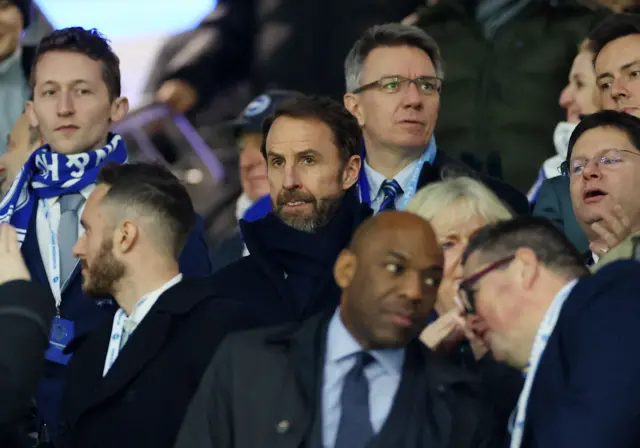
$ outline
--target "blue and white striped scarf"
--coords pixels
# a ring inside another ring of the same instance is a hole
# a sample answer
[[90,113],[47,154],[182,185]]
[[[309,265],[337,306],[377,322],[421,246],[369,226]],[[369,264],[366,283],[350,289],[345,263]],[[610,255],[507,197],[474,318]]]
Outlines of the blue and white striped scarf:
[[110,134],[108,144],[102,148],[92,151],[76,154],[66,155],[53,152],[49,145],[45,145],[33,152],[14,180],[9,190],[0,203],[0,223],[9,223],[15,227],[18,235],[18,241],[21,246],[26,236],[27,228],[37,200],[44,198],[56,197],[69,193],[76,193],[95,182],[102,166],[108,163],[113,162],[121,164],[126,163],[127,153],[124,142],[118,134]]

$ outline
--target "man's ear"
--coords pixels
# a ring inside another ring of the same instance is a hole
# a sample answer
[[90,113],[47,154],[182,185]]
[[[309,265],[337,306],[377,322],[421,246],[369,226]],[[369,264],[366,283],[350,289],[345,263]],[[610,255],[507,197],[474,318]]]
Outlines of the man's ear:
[[337,284],[341,289],[345,289],[350,286],[354,278],[357,265],[357,260],[355,254],[346,248],[339,255],[334,266],[334,277]]
[[116,231],[114,244],[118,251],[119,252],[124,254],[130,252],[139,237],[139,230],[138,226],[134,223],[127,220],[122,222],[120,226]]
[[515,261],[517,265],[517,270],[516,275],[523,288],[527,290],[531,289],[539,275],[540,263],[534,251],[528,248],[524,247],[518,249],[515,253]]
[[29,100],[25,102],[25,113],[30,125],[36,129],[39,125],[39,121],[35,113],[33,101]]
[[353,186],[357,182],[361,168],[362,163],[360,155],[352,155],[348,160],[343,171],[342,178],[342,184],[343,190],[347,190]]
[[357,94],[350,93],[346,93],[343,97],[343,103],[345,107],[357,120],[360,127],[364,126],[365,122],[364,117]]
[[124,97],[120,97],[114,100],[111,106],[110,117],[111,121],[115,123],[123,119],[127,114],[129,110],[129,103],[128,98]]

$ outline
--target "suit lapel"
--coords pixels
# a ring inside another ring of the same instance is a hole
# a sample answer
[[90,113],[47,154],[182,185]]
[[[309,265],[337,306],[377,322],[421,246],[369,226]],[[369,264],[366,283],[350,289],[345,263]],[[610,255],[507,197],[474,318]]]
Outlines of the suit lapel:
[[[311,447],[321,446],[320,415],[320,402],[324,364],[324,352],[327,328],[330,315],[320,313],[299,326],[290,326],[281,333],[270,337],[266,342],[271,345],[278,345],[288,348],[288,365],[293,377],[293,383],[284,388],[286,392],[280,401],[277,418],[292,418],[298,437],[288,439],[291,443],[290,447],[298,447],[302,446]],[[279,435],[278,443],[283,443]],[[268,446],[275,446],[275,442]]]
[[50,287],[44,264],[41,255],[37,235],[37,217],[38,201],[36,201],[29,222],[26,234],[25,239],[22,245],[21,250],[31,276],[39,283]]
[[[171,314],[164,312],[154,312],[153,308],[136,329],[120,352],[115,362],[107,374],[102,380],[95,396],[88,407],[96,405],[116,394],[130,383],[147,365],[157,354],[164,345],[168,337],[172,319]],[[104,358],[100,364],[100,377],[104,366]],[[102,354],[106,355],[106,346]]]

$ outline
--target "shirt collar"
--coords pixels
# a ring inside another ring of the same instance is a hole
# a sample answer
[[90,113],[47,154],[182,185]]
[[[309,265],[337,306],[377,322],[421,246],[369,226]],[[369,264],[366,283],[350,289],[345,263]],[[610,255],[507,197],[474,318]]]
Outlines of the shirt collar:
[[[95,184],[91,184],[89,185],[88,185],[78,192],[82,195],[85,201],[86,202],[91,194],[95,188]],[[60,197],[61,196],[54,196],[56,197],[44,198],[46,205],[50,208],[59,201]]]
[[[335,312],[331,319],[328,327],[326,351],[326,362],[334,363],[338,363],[363,350],[362,346],[355,340],[344,325],[340,315],[339,307]],[[404,361],[405,349],[379,349],[379,350],[368,351],[374,358],[384,369],[390,375],[401,375]]]
[[[381,187],[383,182],[387,179],[381,174],[373,169],[368,163],[366,158],[364,162],[365,171],[367,178],[368,184],[370,187],[370,191],[376,193],[372,197],[372,201],[376,199],[380,195],[384,193]],[[407,191],[407,187],[414,169],[419,159],[412,162],[394,176],[394,178],[405,192]]]
[[164,284],[159,288],[143,296],[136,304],[133,309],[131,314],[128,319],[134,321],[137,326],[144,318],[163,293],[181,281],[184,275],[180,273]]

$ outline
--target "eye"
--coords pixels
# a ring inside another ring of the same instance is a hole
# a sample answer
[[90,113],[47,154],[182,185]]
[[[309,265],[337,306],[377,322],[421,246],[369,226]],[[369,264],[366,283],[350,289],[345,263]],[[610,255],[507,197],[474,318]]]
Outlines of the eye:
[[437,86],[435,83],[428,81],[423,81],[420,85],[420,86],[423,91],[430,92],[437,91]]
[[383,82],[382,84],[382,88],[386,91],[390,92],[394,92],[398,90],[400,87],[400,81],[396,79],[391,79],[393,80],[388,80]]
[[441,246],[443,250],[447,250],[452,248],[455,247],[456,243],[452,241],[446,241],[442,243]]
[[43,97],[44,96],[51,96],[55,94],[55,90],[52,89],[48,89],[42,92]]
[[78,93],[82,95],[90,94],[91,92],[90,90],[85,88],[80,88],[82,89],[78,89]]
[[439,287],[441,280],[441,278],[427,277],[424,280],[425,285],[429,287]]
[[389,264],[385,265],[385,269],[389,272],[396,275],[401,273],[403,269],[404,268],[400,265],[395,263],[387,263]]
[[640,76],[640,70],[637,70],[630,72],[629,76],[632,78],[636,78],[636,77]]
[[312,157],[304,157],[302,161],[305,164],[310,165],[315,163],[315,159]]
[[598,88],[602,91],[604,91],[610,88],[611,84],[610,82],[601,82],[598,84]]
[[282,159],[278,158],[274,158],[270,160],[272,161],[270,162],[273,167],[279,167],[283,165],[284,163],[284,161]]

